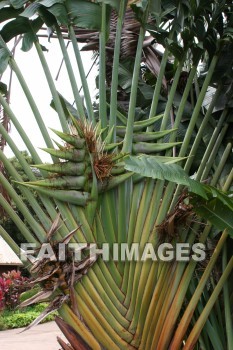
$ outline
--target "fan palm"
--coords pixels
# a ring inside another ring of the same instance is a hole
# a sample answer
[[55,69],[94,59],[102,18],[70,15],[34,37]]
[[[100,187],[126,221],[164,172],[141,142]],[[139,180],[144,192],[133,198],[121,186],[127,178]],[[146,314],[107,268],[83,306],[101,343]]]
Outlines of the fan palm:
[[[231,3],[214,1],[205,3],[135,1],[131,5],[138,22],[138,39],[131,79],[127,87],[130,91],[128,111],[123,115],[118,109],[119,63],[123,22],[128,3],[124,0],[88,1],[71,1],[44,0],[30,3],[16,0],[2,3],[1,14],[4,20],[16,18],[4,25],[1,31],[1,66],[2,72],[9,64],[21,85],[47,146],[44,150],[52,156],[53,164],[43,164],[28,136],[1,92],[0,101],[6,114],[19,132],[42,176],[39,181],[3,125],[0,125],[1,134],[17,157],[30,182],[25,183],[1,150],[0,158],[7,172],[15,179],[22,194],[30,204],[31,212],[4,176],[0,173],[0,182],[25,220],[22,220],[1,193],[0,204],[16,224],[27,242],[34,243],[39,249],[42,243],[50,242],[57,257],[58,242],[87,243],[87,250],[79,248],[83,260],[77,265],[69,255],[67,262],[41,260],[31,263],[31,272],[35,274],[35,282],[41,282],[41,291],[24,305],[51,297],[51,303],[35,324],[54,309],[59,309],[60,317],[57,322],[74,349],[192,349],[231,349],[233,345],[231,311],[232,288],[228,280],[232,275],[233,260],[228,247],[233,230],[232,213],[232,199],[228,193],[232,188],[233,173],[232,169],[231,100],[232,59],[229,54],[232,43],[231,28]],[[24,34],[23,45],[25,50],[35,45],[52,95],[52,104],[60,120],[62,131],[53,131],[63,142],[54,147],[34,99],[6,43],[17,34]],[[156,249],[160,243],[174,244],[181,243],[189,244],[200,243],[213,250],[201,265],[194,260],[168,262],[153,258],[153,252],[147,250],[147,261],[113,259],[115,246],[123,243],[130,247],[135,243],[140,244],[140,253],[149,242]],[[36,33],[44,23],[54,28],[59,42],[75,99],[76,110],[58,93]],[[76,27],[97,30],[99,41],[99,100],[95,111],[91,98],[75,33]],[[165,48],[156,81],[149,83],[141,73],[141,59],[146,30]],[[112,9],[118,14],[112,69],[110,96],[106,93],[106,48],[108,39],[110,14]],[[85,105],[81,99],[62,33],[66,27],[76,59],[82,83]],[[90,243],[96,243],[100,249],[106,243],[110,244],[110,261],[89,254]],[[138,113],[138,92],[146,90],[150,98],[150,107]],[[173,69],[171,86],[166,97],[161,92],[165,74],[172,62]],[[0,233],[18,254],[20,249],[1,226]],[[188,78],[181,96],[178,91],[177,86],[185,68]],[[206,97],[211,85],[214,89],[209,104]],[[198,76],[200,63],[209,68]],[[221,96],[223,90],[228,98],[222,103]],[[70,348],[63,341],[59,341],[64,350]],[[209,185],[201,184],[205,179]],[[195,212],[203,218],[197,219]],[[189,177],[195,173],[195,180]]]

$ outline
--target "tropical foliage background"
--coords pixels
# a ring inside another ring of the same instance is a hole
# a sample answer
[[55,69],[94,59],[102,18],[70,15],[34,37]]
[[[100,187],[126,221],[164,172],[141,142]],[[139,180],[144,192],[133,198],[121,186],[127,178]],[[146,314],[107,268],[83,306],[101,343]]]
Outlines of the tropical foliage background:
[[[157,247],[160,242],[204,243],[207,248],[207,259],[201,264],[194,261],[178,262],[147,261],[105,262],[101,257],[97,259],[84,250],[82,263],[75,263],[71,254],[65,262],[42,260],[27,264],[33,276],[32,285],[41,282],[41,291],[22,305],[50,299],[51,303],[33,325],[57,308],[61,317],[56,319],[73,349],[225,349],[233,349],[232,316],[232,236],[233,232],[232,171],[232,38],[233,28],[232,1],[188,1],[184,0],[148,1],[105,0],[99,1],[75,0],[44,0],[38,1],[9,0],[0,2],[0,19],[3,24],[1,31],[0,64],[1,74],[9,66],[21,85],[47,146],[45,151],[51,155],[51,164],[43,164],[29,137],[17,118],[17,110],[10,109],[8,88],[2,81],[0,99],[2,111],[0,159],[2,163],[0,204],[3,210],[14,222],[27,242],[40,244],[49,241],[57,254],[57,242],[102,243],[139,243],[142,247],[148,242]],[[34,44],[51,92],[51,107],[56,110],[63,131],[53,131],[63,141],[53,144],[40,112],[12,53],[8,47],[9,40],[22,35],[22,49],[27,52]],[[39,40],[41,28],[45,26],[49,27],[49,36],[57,36],[75,100],[67,102],[57,90]],[[78,42],[86,42],[85,49],[94,50],[99,73],[97,78],[98,94],[94,102],[91,99]],[[8,121],[16,126],[35,165],[31,168],[8,132]],[[67,53],[66,40],[70,40],[74,52],[82,83],[82,97]],[[19,172],[3,153],[5,141],[9,145],[22,167]],[[18,254],[19,247],[2,225],[0,234]],[[63,341],[59,340],[63,349],[70,349]],[[30,182],[23,182],[22,171]]]

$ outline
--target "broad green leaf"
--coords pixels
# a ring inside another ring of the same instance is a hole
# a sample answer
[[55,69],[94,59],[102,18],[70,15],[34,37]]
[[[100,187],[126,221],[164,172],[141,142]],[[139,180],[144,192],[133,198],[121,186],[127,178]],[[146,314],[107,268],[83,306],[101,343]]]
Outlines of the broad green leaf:
[[27,18],[19,16],[14,20],[11,21],[6,24],[5,24],[0,33],[0,34],[5,42],[8,42],[13,38],[18,35],[28,33],[26,32],[30,32],[31,29],[29,20]]
[[46,46],[42,45],[40,45],[40,46],[42,50],[42,51],[47,52],[48,52],[48,50]]
[[177,9],[176,16],[173,26],[174,24],[174,28],[178,33],[183,31],[184,27],[184,22],[185,16],[183,4],[180,2],[177,3]]
[[40,6],[41,6],[40,3],[36,2],[34,3],[33,3],[26,8],[21,14],[21,16],[29,18],[33,16],[37,11]]
[[89,29],[95,29],[100,30],[101,28],[101,8],[98,4],[83,0],[67,0],[66,3],[67,10],[69,14],[72,19],[73,23],[79,27]]
[[143,97],[147,100],[152,100],[153,96],[154,90],[152,87],[145,83],[141,81],[140,80],[138,87],[139,91],[142,93]]
[[0,10],[0,23],[1,23],[10,19],[14,18],[19,14],[20,14],[21,11],[19,9],[15,9],[12,7],[5,7]]
[[35,37],[34,33],[37,33],[42,26],[43,24],[43,22],[39,16],[38,18],[32,21],[31,25],[33,29],[33,31],[26,33],[23,38],[22,45],[22,51],[26,52],[30,50],[32,48]]
[[225,205],[229,207],[232,211],[233,213],[233,198],[229,196],[229,194],[217,189],[218,188],[212,187],[214,186],[205,185],[205,191],[210,194],[211,197],[215,197],[216,198],[224,204],[222,205]]
[[195,24],[195,33],[197,37],[200,41],[204,40],[204,38],[206,34],[204,19],[204,18],[200,16],[196,19]]
[[16,9],[22,8],[23,6],[27,1],[28,0],[10,0],[11,5]]
[[[72,104],[67,101],[62,95],[58,93],[60,98],[61,103],[65,114],[68,120],[69,118],[70,120],[70,114],[77,119],[79,119],[78,111],[74,108]],[[55,110],[55,107],[54,102],[52,99],[50,106]]]
[[180,61],[181,61],[184,54],[184,48],[180,46],[176,43],[173,41],[169,39],[167,39],[167,42],[169,46],[168,46],[170,51],[174,56],[176,58]]
[[1,82],[0,83],[0,93],[4,96],[8,95],[7,94],[8,89],[7,91],[7,85],[5,83]]
[[184,30],[181,34],[182,39],[183,39],[184,45],[186,48],[188,44],[189,45],[193,43],[194,34],[196,34],[188,28]]
[[150,3],[150,7],[149,11],[155,16],[157,25],[159,26],[160,24],[161,16],[162,18],[161,13],[162,9],[161,4],[161,0],[154,0],[156,1],[151,1]]
[[168,37],[169,33],[166,31],[160,30],[159,32],[155,26],[148,24],[147,23],[146,28],[153,37],[155,37],[157,42],[164,46],[165,46],[165,41]]
[[133,157],[131,156],[125,160],[125,169],[147,177],[174,182],[174,183],[186,186],[189,188],[189,191],[195,193],[204,198],[207,199],[207,197],[203,187],[198,181],[192,180],[180,166],[176,164],[165,164],[155,159],[155,157],[141,155],[143,156]]
[[69,21],[67,12],[65,6],[62,4],[58,3],[52,6],[47,9],[51,14],[55,16],[58,22],[63,25],[68,25]]
[[4,0],[0,2],[0,8],[1,10],[4,6],[9,5],[10,5],[10,1],[8,0],[4,1]]
[[26,33],[23,38],[22,42],[22,46],[21,47],[22,51],[26,52],[30,50],[33,46],[34,39],[34,35],[31,33]]
[[150,12],[152,12],[154,14],[159,15],[161,12],[161,0],[154,0],[156,1],[151,1],[150,6]]
[[233,239],[233,210],[228,207],[230,206],[225,205],[220,199],[216,198],[206,201],[198,197],[194,197],[192,200],[192,204],[195,205],[193,209],[197,214],[206,219],[212,224],[221,230],[228,229],[229,236],[230,235]]
[[[126,90],[128,89],[130,91],[132,83],[132,76],[133,72],[129,70],[127,66],[124,64],[119,64],[118,72],[119,76],[119,85],[120,85],[122,89]],[[131,67],[132,69],[132,64]]]
[[57,20],[54,15],[50,12],[49,13],[48,9],[43,6],[40,6],[38,10],[38,13],[40,17],[44,22],[45,24],[48,28],[52,28],[56,23],[57,25]]
[[39,3],[42,5],[46,7],[50,7],[56,4],[59,4],[64,3],[64,0],[41,0]]
[[4,48],[0,48],[0,74],[4,74],[3,73],[6,69],[7,68],[10,57],[10,55],[8,51]]
[[109,5],[117,10],[119,10],[120,2],[120,0],[98,0],[99,3],[104,3]]
[[210,29],[208,30],[207,35],[204,40],[203,42],[204,48],[206,48],[211,59],[212,59],[216,51],[217,47],[217,34],[215,30],[216,29]]
[[129,4],[140,8],[144,10],[143,11],[145,10],[148,2],[147,0],[129,0]]
[[152,157],[159,162],[169,164],[176,163],[186,159],[186,157],[175,157],[159,156],[149,156]]

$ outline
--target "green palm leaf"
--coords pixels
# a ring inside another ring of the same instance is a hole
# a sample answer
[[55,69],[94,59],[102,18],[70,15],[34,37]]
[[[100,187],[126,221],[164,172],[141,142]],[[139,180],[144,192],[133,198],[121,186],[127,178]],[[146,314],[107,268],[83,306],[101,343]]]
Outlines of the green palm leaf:
[[168,164],[160,162],[153,157],[143,156],[136,157],[130,157],[124,162],[126,163],[125,168],[130,171],[132,171],[141,175],[155,179],[165,180],[169,181],[189,187],[189,191],[197,194],[204,198],[208,198],[204,190],[204,189],[200,183],[196,181],[191,179],[183,169],[182,167],[176,164]]

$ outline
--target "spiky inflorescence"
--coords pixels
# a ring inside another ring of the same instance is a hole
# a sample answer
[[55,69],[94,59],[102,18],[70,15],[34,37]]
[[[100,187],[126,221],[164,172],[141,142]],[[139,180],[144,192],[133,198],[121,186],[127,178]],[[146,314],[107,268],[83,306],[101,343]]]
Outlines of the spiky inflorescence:
[[101,181],[105,180],[111,176],[111,171],[114,165],[113,158],[115,156],[104,151],[105,144],[102,140],[100,135],[98,135],[98,130],[97,126],[93,128],[93,125],[87,121],[85,123],[78,121],[77,123],[79,127],[79,135],[83,137],[86,141],[87,148],[92,157],[93,162],[93,166],[95,173],[96,177]]

